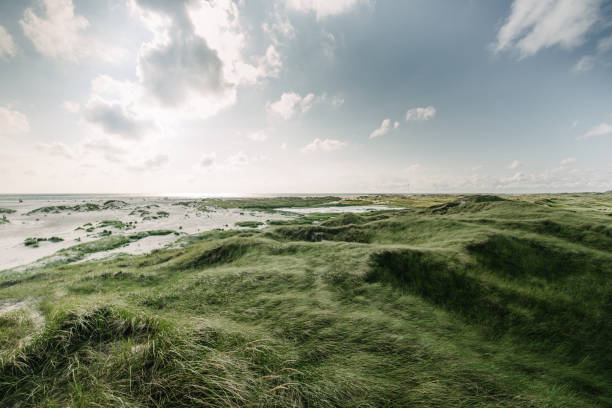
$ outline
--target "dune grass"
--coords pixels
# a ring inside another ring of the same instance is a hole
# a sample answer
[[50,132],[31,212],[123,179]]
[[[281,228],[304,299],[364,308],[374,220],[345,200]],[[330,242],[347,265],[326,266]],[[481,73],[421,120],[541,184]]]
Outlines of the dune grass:
[[49,238],[26,238],[24,241],[24,246],[29,246],[27,247],[35,248],[39,247],[39,243],[42,242],[50,242],[55,243],[64,241],[62,238],[54,236],[53,236]]
[[[331,216],[314,219],[309,215],[262,229],[213,231],[181,238],[182,247],[154,251],[148,255],[122,256],[104,261],[51,265],[16,276],[0,278],[0,406],[239,407],[243,406],[284,407],[603,407],[612,405],[611,363],[612,255],[610,220],[612,194],[593,197],[585,193],[584,198],[560,195],[513,197],[452,196],[404,197],[401,211]],[[36,324],[36,312],[45,317],[45,325]],[[103,239],[130,240],[128,236],[114,235]]]
[[256,228],[260,226],[264,225],[264,223],[260,221],[239,221],[234,224],[234,225],[238,227],[249,228]]

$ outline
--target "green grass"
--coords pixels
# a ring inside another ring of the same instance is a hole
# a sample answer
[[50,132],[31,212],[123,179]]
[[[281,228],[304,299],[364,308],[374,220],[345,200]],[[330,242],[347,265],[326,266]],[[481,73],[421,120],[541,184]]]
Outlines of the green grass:
[[124,230],[131,229],[135,228],[134,223],[133,221],[132,221],[125,223],[119,220],[104,220],[99,222],[97,226],[94,228],[104,228],[111,227],[120,230]]
[[[181,246],[141,255],[72,264],[58,263],[19,274],[0,274],[0,406],[73,407],[99,406],[146,407],[246,406],[281,407],[604,407],[612,405],[611,362],[612,304],[612,234],[611,230],[612,194],[519,196],[366,196],[358,199],[381,203],[384,199],[406,210],[356,214],[302,216],[261,229],[216,230],[180,238]],[[69,249],[74,254],[120,247],[146,234],[114,235]],[[4,305],[24,305],[2,314]],[[46,318],[44,324],[37,323],[37,312]]]
[[45,214],[52,213],[59,213],[69,211],[81,212],[88,211],[99,211],[105,208],[104,207],[94,203],[87,203],[83,204],[79,204],[74,206],[66,206],[62,205],[58,206],[49,206],[41,207],[30,211],[25,215],[32,215],[41,213]]
[[223,208],[227,209],[232,208],[236,208],[248,210],[254,210],[266,212],[274,212],[276,208],[287,207],[307,207],[324,205],[343,201],[340,197],[330,196],[313,196],[311,197],[282,197],[260,198],[211,198],[199,200],[179,202],[174,205],[190,206],[194,207],[203,212],[210,212],[210,207]]
[[24,246],[28,246],[34,248],[40,247],[39,246],[39,242],[46,242],[46,241],[54,243],[61,242],[65,240],[59,237],[53,236],[49,238],[26,238],[24,241]]
[[17,211],[13,209],[3,208],[0,207],[0,214],[11,214],[16,212]]
[[264,223],[259,221],[240,221],[235,223],[235,226],[239,227],[252,228],[256,228],[260,226],[264,225]]

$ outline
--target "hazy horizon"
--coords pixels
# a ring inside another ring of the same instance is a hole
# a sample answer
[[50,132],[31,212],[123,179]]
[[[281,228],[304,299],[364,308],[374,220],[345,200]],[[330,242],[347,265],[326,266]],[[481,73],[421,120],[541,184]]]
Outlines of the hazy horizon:
[[349,0],[199,1],[108,0],[100,3],[77,0],[31,0],[0,3],[0,194],[57,193],[217,196],[294,194],[473,193],[599,192],[612,190],[612,2],[608,0],[565,0],[486,2]]

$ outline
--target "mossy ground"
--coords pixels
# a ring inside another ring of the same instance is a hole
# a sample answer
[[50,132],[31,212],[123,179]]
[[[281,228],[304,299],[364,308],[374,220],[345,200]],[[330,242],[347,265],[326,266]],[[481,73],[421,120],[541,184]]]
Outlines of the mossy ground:
[[[0,406],[81,407],[95,406],[156,407],[236,406],[373,407],[603,407],[612,405],[611,362],[612,304],[612,194],[511,196],[507,197],[474,196],[383,196],[388,202],[407,209],[360,215],[310,215],[259,230],[214,231],[182,238],[184,247],[102,261],[50,266],[0,279]],[[46,317],[45,325],[36,324],[36,312]],[[380,202],[380,197],[359,197],[363,201]]]

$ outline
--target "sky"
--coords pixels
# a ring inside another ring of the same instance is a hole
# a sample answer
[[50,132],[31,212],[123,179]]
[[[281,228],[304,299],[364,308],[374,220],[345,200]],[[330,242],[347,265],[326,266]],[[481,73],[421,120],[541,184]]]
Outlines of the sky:
[[600,191],[612,190],[612,1],[598,0],[460,0],[98,0],[20,0],[0,2],[0,193],[133,193],[156,194],[370,193],[488,192],[501,193]]

